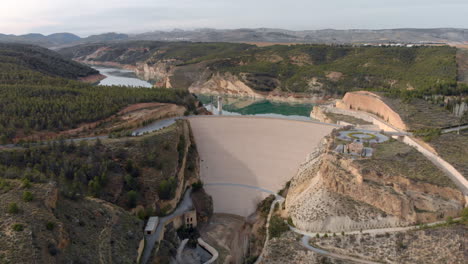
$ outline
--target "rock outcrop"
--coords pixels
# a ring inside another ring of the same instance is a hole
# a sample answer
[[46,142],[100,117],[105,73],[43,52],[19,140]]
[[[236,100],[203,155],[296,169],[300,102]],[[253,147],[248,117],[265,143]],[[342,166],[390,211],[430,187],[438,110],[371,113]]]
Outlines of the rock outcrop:
[[393,126],[399,129],[404,130],[408,130],[408,127],[397,112],[396,112],[389,106],[384,102],[380,96],[374,93],[365,91],[358,91],[356,92],[350,92],[346,93],[342,100],[341,100],[336,103],[336,107],[339,108],[349,110],[359,110],[368,112],[374,114],[378,116]]
[[331,138],[327,138],[323,143],[300,168],[296,176],[292,179],[286,201],[286,208],[295,225],[300,229],[315,232],[337,232],[353,230],[381,228],[401,226],[438,221],[448,216],[456,217],[465,203],[461,192],[452,187],[440,186],[425,182],[410,180],[409,176],[384,174],[378,171],[372,171],[353,159],[339,155],[332,151],[333,145]]

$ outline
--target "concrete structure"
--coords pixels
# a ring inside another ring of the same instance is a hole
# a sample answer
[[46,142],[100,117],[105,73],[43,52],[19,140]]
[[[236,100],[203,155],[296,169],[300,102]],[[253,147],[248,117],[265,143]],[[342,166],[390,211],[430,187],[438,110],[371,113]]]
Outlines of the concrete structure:
[[346,145],[346,147],[349,153],[350,152],[355,153],[359,155],[362,155],[364,148],[364,147],[363,143],[358,140],[355,141]]
[[175,217],[171,220],[173,223],[175,229],[177,229],[183,226],[183,227],[188,228],[195,228],[197,225],[197,216],[196,211],[192,209],[192,210],[187,211],[184,213]]
[[[255,211],[257,203],[269,194],[250,188],[244,188],[240,185],[256,186],[267,190],[278,191],[294,176],[301,163],[305,160],[308,155],[318,144],[322,138],[331,132],[337,125],[328,125],[311,122],[280,119],[224,116],[210,117],[198,116],[189,119],[198,149],[201,163],[200,168],[201,178],[205,184],[205,190],[213,197],[215,213],[228,213],[243,216],[247,216]],[[209,185],[213,183],[231,183],[231,185]]]
[[157,217],[150,217],[145,228],[145,234],[150,235],[154,233],[159,222],[159,218]]
[[218,114],[221,115],[222,115],[223,100],[221,96],[218,96],[217,101],[218,105],[218,109],[216,110],[218,110]]

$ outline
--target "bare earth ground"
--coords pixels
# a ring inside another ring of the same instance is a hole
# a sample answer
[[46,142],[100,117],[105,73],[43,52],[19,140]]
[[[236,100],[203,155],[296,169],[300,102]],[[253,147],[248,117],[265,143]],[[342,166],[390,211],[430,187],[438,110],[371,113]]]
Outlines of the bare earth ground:
[[82,123],[76,128],[58,132],[37,132],[32,135],[25,136],[20,133],[15,139],[15,143],[21,140],[49,140],[57,138],[61,136],[70,137],[77,137],[94,136],[107,134],[113,131],[135,127],[146,121],[156,120],[174,116],[181,116],[185,111],[185,107],[173,104],[163,103],[139,103],[137,104],[129,105],[117,113],[109,117],[98,121],[87,123]]
[[218,263],[242,263],[243,257],[245,254],[246,246],[248,241],[249,235],[245,227],[245,222],[243,217],[227,214],[214,214],[207,225],[203,227],[200,231],[202,238],[209,244],[216,248],[219,254]]
[[263,118],[231,117],[210,118],[198,117],[189,119],[191,124],[200,155],[201,165],[201,178],[204,182],[207,193],[213,197],[215,213],[226,213],[247,216],[255,211],[256,204],[267,195],[260,191],[236,186],[210,186],[210,183],[227,183],[242,184],[259,187],[276,192],[282,188],[295,174],[299,166],[314,149],[322,138],[331,132],[332,126],[297,121]]

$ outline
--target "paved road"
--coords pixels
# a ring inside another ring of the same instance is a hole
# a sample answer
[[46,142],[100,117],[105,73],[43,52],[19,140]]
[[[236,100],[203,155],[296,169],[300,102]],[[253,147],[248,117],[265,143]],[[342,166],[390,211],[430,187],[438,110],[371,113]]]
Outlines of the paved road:
[[264,254],[265,249],[267,246],[270,238],[269,237],[269,231],[268,231],[272,214],[273,214],[276,204],[281,204],[283,203],[285,199],[282,197],[278,195],[276,195],[276,198],[271,205],[266,225],[265,227],[266,231],[266,238],[261,252],[254,264],[259,264],[262,262]]
[[350,261],[357,263],[372,264],[379,264],[376,262],[374,262],[357,258],[339,254],[334,253],[314,247],[309,244],[310,237],[304,235],[301,241],[301,242],[304,247],[316,253],[334,258]]
[[446,133],[457,132],[459,130],[463,130],[468,129],[468,125],[466,125],[462,126],[453,128],[443,129],[441,132],[442,134]]
[[150,235],[145,235],[146,242],[141,261],[142,264],[146,264],[150,257],[156,242],[161,235],[164,230],[164,227],[167,222],[175,217],[182,215],[186,212],[192,210],[193,206],[191,198],[191,193],[192,191],[190,187],[185,193],[182,200],[174,211],[170,215],[163,217],[159,218],[159,223],[154,233]]

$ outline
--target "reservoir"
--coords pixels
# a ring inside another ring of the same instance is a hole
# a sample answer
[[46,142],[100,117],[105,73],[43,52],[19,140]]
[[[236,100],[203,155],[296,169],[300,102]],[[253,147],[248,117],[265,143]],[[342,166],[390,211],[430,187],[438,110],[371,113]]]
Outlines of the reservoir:
[[139,79],[133,71],[129,70],[115,68],[101,67],[94,66],[93,68],[99,71],[99,72],[108,77],[100,81],[98,85],[108,86],[117,85],[122,86],[141,87],[145,87],[150,88],[154,86],[146,81]]
[[[300,120],[311,120],[310,113],[314,104],[310,103],[298,103],[280,102],[257,98],[241,97],[231,97],[223,96],[223,110],[221,114],[217,110],[217,96],[214,96],[198,94],[197,98],[202,102],[206,109],[216,115],[220,114],[225,115],[249,115]],[[145,80],[139,79],[134,71],[116,68],[94,66],[93,68],[108,77],[97,84],[108,86],[114,85],[136,87],[146,87],[150,88],[154,86]],[[137,131],[141,133],[142,131]]]
[[[310,115],[314,104],[310,103],[293,103],[273,101],[264,99],[258,99],[246,97],[223,97],[222,115],[248,115],[283,118],[298,120],[311,120]],[[216,115],[220,114],[217,110],[217,96],[202,95],[200,94],[196,97],[202,102],[206,109]]]

